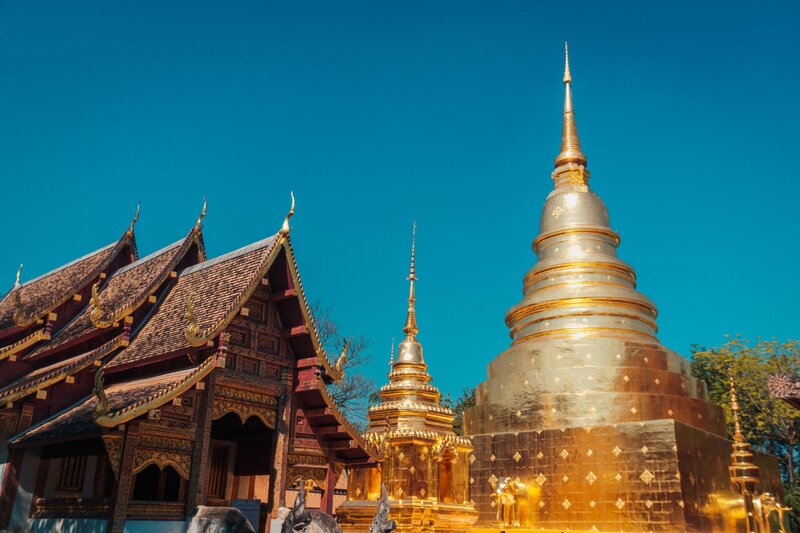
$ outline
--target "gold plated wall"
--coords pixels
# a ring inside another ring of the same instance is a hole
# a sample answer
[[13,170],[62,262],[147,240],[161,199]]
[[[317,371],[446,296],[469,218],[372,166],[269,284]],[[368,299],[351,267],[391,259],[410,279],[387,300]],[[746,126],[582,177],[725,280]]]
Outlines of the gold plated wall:
[[[491,496],[493,485],[499,477],[509,476],[523,487],[517,495],[521,528],[590,531],[726,531],[744,531],[744,510],[741,495],[731,491],[727,468],[731,447],[729,441],[672,420],[659,420],[590,427],[481,435],[473,438],[474,448],[469,480],[471,496],[478,504],[480,526],[498,528],[496,507]],[[770,472],[769,479],[761,481],[773,489],[780,486],[775,459],[762,456],[758,459],[764,469]]]

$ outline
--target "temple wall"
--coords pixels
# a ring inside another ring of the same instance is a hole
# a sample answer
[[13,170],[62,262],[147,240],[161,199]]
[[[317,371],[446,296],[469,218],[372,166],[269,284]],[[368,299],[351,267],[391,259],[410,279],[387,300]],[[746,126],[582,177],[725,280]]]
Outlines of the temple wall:
[[[729,441],[673,420],[667,419],[602,426],[473,435],[474,452],[470,472],[470,494],[479,512],[478,527],[497,527],[497,508],[492,499],[492,482],[507,476],[521,484],[516,500],[520,527],[531,528],[613,531],[721,531],[744,531],[742,497],[732,492],[728,476],[731,448]],[[761,456],[762,482],[759,491],[777,492],[780,486],[775,459]]]

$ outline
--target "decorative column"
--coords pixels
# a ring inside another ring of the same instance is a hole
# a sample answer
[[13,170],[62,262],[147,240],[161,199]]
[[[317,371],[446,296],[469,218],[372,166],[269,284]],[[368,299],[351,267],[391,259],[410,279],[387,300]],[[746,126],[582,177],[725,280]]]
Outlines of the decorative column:
[[[192,455],[192,466],[188,486],[186,512],[187,517],[192,516],[199,505],[204,505],[206,501],[210,463],[210,439],[212,424],[214,393],[216,386],[216,373],[212,373],[206,383],[199,381],[196,393],[199,397],[197,419],[197,424]],[[205,387],[203,391],[200,386]]]
[[286,473],[288,466],[289,442],[289,436],[291,417],[293,406],[293,372],[289,367],[282,368],[280,397],[276,410],[277,415],[273,458],[274,470],[270,480],[271,486],[271,492],[270,501],[273,507],[269,510],[272,518],[277,518],[277,512],[280,507],[285,506],[286,482]]
[[337,484],[337,475],[341,470],[336,468],[335,464],[330,457],[328,460],[323,497],[321,503],[321,510],[326,513],[333,514],[333,504],[336,482]]
[[128,426],[125,438],[121,461],[120,462],[119,473],[112,506],[109,528],[109,533],[124,533],[124,526],[127,513],[128,504],[133,487],[133,471],[135,451],[138,445],[140,438],[138,425],[136,426]]

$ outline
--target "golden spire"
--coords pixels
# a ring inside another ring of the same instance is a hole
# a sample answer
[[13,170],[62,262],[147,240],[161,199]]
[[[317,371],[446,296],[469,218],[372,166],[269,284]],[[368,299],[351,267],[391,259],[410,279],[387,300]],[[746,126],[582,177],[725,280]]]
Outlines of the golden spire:
[[564,114],[562,124],[562,131],[561,150],[555,160],[555,164],[556,168],[569,163],[585,166],[587,162],[586,156],[581,151],[574,114],[571,91],[571,84],[572,80],[569,67],[568,46],[565,41],[565,68],[563,80],[565,87]]
[[127,236],[132,237],[134,233],[134,229],[135,225],[138,220],[140,213],[140,204],[141,203],[137,202],[137,208],[134,217],[131,222],[127,231]]
[[393,336],[392,338],[390,354],[390,366],[393,366],[394,362],[394,358],[395,340]]
[[417,326],[415,312],[415,292],[414,283],[416,279],[415,268],[415,244],[416,224],[414,221],[412,228],[412,236],[411,259],[409,275],[407,279],[410,281],[410,285],[408,303],[408,313],[406,323],[403,331],[407,334],[407,338],[414,338],[419,331]]
[[288,236],[290,232],[290,226],[289,222],[291,217],[294,215],[295,205],[295,200],[294,196],[293,191],[290,191],[291,201],[291,206],[289,211],[286,216],[281,229],[280,233],[285,236]]
[[731,405],[731,409],[734,421],[734,431],[733,440],[736,442],[744,442],[745,439],[742,433],[739,418],[739,405],[736,393],[735,384],[732,374],[729,379],[730,385]]
[[15,280],[14,287],[19,287],[20,285],[20,279],[23,266],[22,262],[19,266],[18,271],[17,271]]

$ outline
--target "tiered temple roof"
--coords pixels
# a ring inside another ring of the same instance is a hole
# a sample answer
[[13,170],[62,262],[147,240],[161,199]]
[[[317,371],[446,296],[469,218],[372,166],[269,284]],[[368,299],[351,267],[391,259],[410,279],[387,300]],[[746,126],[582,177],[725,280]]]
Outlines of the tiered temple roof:
[[[325,434],[319,437],[332,448],[332,458],[347,463],[367,462],[381,456],[356,430],[336,405],[326,387],[342,377],[340,365],[332,365],[321,343],[305,296],[289,238],[288,218],[280,232],[233,252],[206,261],[202,236],[202,215],[187,236],[137,261],[132,225],[120,241],[14,289],[0,303],[5,327],[19,329],[14,320],[16,294],[20,295],[27,318],[36,320],[80,290],[89,295],[72,317],[34,345],[16,350],[14,361],[0,362],[0,401],[7,411],[30,399],[45,400],[54,387],[74,387],[81,382],[80,395],[73,392],[37,411],[30,426],[9,440],[12,447],[90,437],[138,417],[145,416],[198,384],[215,370],[227,376],[233,366],[225,361],[231,334],[229,327],[236,318],[249,315],[248,301],[258,289],[276,303],[281,327],[289,329],[288,344],[296,359],[295,369],[300,379],[295,392],[301,400],[310,428]],[[111,271],[110,266],[126,247],[132,251],[128,262]]]

